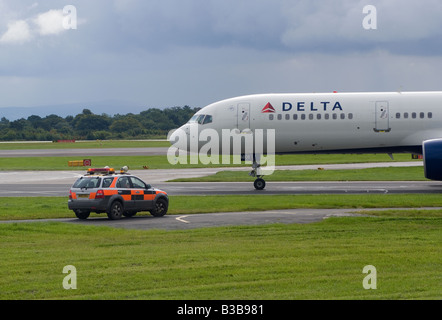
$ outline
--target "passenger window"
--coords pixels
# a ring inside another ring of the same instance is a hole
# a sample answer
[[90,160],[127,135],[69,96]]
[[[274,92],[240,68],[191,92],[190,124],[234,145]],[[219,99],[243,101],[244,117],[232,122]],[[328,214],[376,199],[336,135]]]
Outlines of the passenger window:
[[407,119],[408,119],[408,115],[409,116],[407,112],[404,113],[404,118]]
[[317,114],[317,120],[320,120],[321,118],[321,114]]
[[329,119],[329,115],[327,112],[324,116],[324,117],[327,121]]
[[273,114],[269,114],[269,120],[274,120],[274,115]]
[[428,112],[428,115],[427,113],[428,118],[430,118],[431,120],[432,116],[432,112]]
[[333,119],[337,119],[337,115],[335,112],[332,117]]
[[424,112],[420,112],[420,118],[423,119],[425,117]]
[[313,120],[314,116],[313,114],[309,114],[309,119],[312,120]]
[[119,188],[128,188],[132,187],[130,185],[129,178],[127,177],[120,177],[116,185],[118,189]]
[[306,119],[306,115],[305,114],[301,114],[301,120],[305,120]]
[[278,120],[282,120],[282,115],[280,114],[278,114],[277,117]]
[[396,113],[396,118],[399,119],[400,119],[400,113]]
[[298,115],[297,114],[293,114],[293,120],[297,120],[298,119]]
[[146,189],[146,184],[141,180],[135,177],[131,177],[131,181],[132,181],[133,188],[137,188]]
[[101,180],[102,179],[90,179],[90,180],[86,186],[86,188],[98,188],[100,184]]
[[286,120],[290,120],[290,114],[286,114],[285,117]]
[[348,114],[348,119],[351,119],[349,120],[353,119],[353,114],[351,113]]
[[345,114],[343,113],[340,114],[340,119],[345,119]]
[[102,187],[105,188],[111,187],[109,186],[111,185],[113,180],[115,179],[113,178],[104,178],[103,181]]
[[412,118],[414,119],[418,116],[417,115],[414,111],[412,114]]

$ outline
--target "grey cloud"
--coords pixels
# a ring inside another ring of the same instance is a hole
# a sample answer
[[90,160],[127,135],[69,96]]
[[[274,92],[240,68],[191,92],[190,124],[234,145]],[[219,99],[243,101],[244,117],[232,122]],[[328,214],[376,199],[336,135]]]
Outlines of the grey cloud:
[[[41,104],[41,101],[70,99],[101,100],[108,98],[118,98],[160,105],[187,104],[198,106],[235,95],[270,91],[371,90],[396,89],[399,82],[407,88],[434,88],[442,69],[441,57],[442,5],[439,0],[408,1],[352,0],[319,1],[267,0],[78,0],[70,2],[77,7],[78,19],[84,21],[77,29],[46,36],[35,36],[32,40],[19,45],[0,44],[0,91],[3,105]],[[51,10],[61,10],[66,3],[55,0],[35,1],[0,0],[0,36],[6,32],[8,22],[21,20],[30,21],[39,14]],[[377,7],[378,30],[365,30],[362,26],[363,8],[367,3]]]
[[365,16],[362,11],[367,2],[350,0],[325,1],[253,0],[232,1],[204,0],[173,1],[169,0],[133,1],[115,1],[113,14],[115,34],[122,43],[129,43],[128,47],[136,46],[144,50],[158,51],[190,46],[215,47],[236,46],[255,49],[291,52],[328,52],[332,53],[357,52],[380,49],[403,54],[437,54],[441,54],[441,46],[435,44],[442,31],[442,2],[434,0],[419,1],[370,1],[377,9],[378,30],[366,30],[361,26]]
[[[378,30],[364,30],[361,23],[365,16],[362,11],[368,1],[340,0],[331,1],[305,0],[188,0],[184,1],[168,0],[99,0],[91,1],[79,0],[74,3],[78,10],[79,19],[85,19],[88,23],[82,26],[85,30],[81,41],[91,48],[117,51],[124,51],[137,49],[155,52],[193,46],[217,48],[227,46],[232,46],[264,50],[292,52],[326,52],[337,53],[373,50],[381,49],[402,54],[425,54],[425,51],[440,54],[440,46],[435,44],[442,34],[442,2],[435,0],[414,1],[392,0],[387,1],[374,0],[369,3],[377,8]],[[3,0],[0,4],[9,20],[14,16],[17,20],[29,18],[31,14],[41,13],[53,9],[62,9],[59,1],[49,0],[35,6],[35,1],[24,1],[21,10],[17,10],[19,5]],[[2,29],[6,28],[5,21]]]

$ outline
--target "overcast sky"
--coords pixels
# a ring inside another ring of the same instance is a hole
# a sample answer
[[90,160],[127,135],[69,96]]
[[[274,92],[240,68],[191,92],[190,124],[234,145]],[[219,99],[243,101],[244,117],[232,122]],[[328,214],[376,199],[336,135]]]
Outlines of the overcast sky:
[[[390,91],[442,90],[442,0],[390,0],[386,1],[322,0],[82,0],[56,1],[0,0],[0,107],[53,105],[70,103],[111,100],[128,101],[140,106],[153,107],[189,106],[200,107],[222,99],[245,94],[273,92]],[[363,18],[373,17],[373,11],[364,13],[363,8],[369,4],[376,9],[376,20],[364,21],[376,29],[364,29]]]

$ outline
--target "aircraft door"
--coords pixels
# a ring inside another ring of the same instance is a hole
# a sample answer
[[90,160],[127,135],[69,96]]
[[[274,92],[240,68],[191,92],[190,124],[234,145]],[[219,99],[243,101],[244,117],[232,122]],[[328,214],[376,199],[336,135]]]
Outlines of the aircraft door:
[[389,125],[389,105],[388,101],[376,101],[375,104],[375,126],[374,131],[379,132],[389,132],[391,129]]
[[250,127],[250,103],[240,103],[238,104],[237,113],[238,111],[237,118],[237,128],[241,131],[245,129],[249,129]]

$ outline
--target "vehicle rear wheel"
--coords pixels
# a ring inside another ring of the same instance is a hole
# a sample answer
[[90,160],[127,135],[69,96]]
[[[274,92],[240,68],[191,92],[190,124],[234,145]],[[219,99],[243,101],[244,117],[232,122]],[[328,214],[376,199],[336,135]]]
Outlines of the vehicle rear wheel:
[[162,198],[161,198],[156,201],[156,202],[153,210],[149,212],[155,217],[160,217],[164,216],[167,212],[168,208],[168,202],[166,199]]
[[118,201],[114,201],[111,206],[108,212],[107,211],[108,218],[112,220],[116,220],[121,218],[124,211],[122,203]]
[[75,210],[74,211],[74,212],[77,217],[78,218],[84,220],[88,218],[90,214],[90,211],[83,210],[77,209]]

